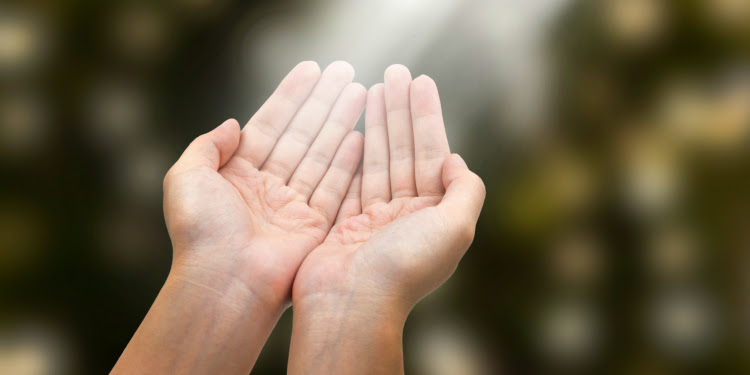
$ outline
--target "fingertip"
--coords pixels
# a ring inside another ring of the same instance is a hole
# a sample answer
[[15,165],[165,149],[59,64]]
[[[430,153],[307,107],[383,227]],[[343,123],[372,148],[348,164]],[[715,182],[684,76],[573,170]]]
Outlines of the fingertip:
[[438,90],[435,82],[429,77],[425,75],[421,75],[411,82],[410,89],[410,100],[412,109],[417,116],[433,113],[440,112],[440,100]]
[[180,158],[173,168],[175,170],[187,167],[204,166],[217,170],[221,167],[233,156],[239,145],[241,135],[240,126],[236,119],[231,118],[226,120],[212,130],[201,135],[192,141],[185,150]]
[[384,99],[384,83],[377,83],[371,87],[368,91],[367,100],[368,105],[378,103],[382,103]]
[[213,130],[216,134],[215,137],[226,143],[235,147],[239,142],[239,136],[241,132],[240,125],[238,121],[234,118],[230,118],[221,123],[218,127]]
[[394,64],[385,69],[384,78],[386,81],[399,80],[407,80],[411,81],[411,74],[408,68],[401,64]]
[[292,71],[299,72],[302,77],[309,78],[316,78],[320,76],[321,72],[320,66],[314,61],[309,60],[307,61],[303,61],[297,64]]
[[384,87],[384,83],[380,82],[382,83],[377,83],[371,86],[369,90],[368,89],[368,93],[373,94],[377,94],[378,92],[382,92]]
[[360,132],[356,131],[352,131],[348,133],[343,142],[347,142],[352,145],[353,148],[357,148],[360,149],[363,147],[364,143],[364,137]]
[[355,72],[353,67],[349,62],[338,60],[340,61],[335,61],[328,65],[323,74],[329,74],[341,79],[350,80],[354,78]]
[[429,90],[433,90],[437,91],[436,83],[432,78],[428,76],[423,74],[418,77],[412,81],[411,85],[412,89],[412,95],[423,92]]
[[362,84],[358,82],[353,82],[348,85],[348,86],[356,89],[357,90],[362,92],[365,93],[368,91],[366,87]]
[[361,83],[354,82],[346,86],[345,90],[350,92],[353,96],[364,99],[366,98],[368,91]]
[[385,72],[384,77],[384,98],[386,110],[389,112],[409,109],[410,93],[409,95],[410,85],[412,81],[411,74],[405,66],[399,64],[395,64],[388,67]]
[[239,128],[240,126],[239,122],[235,119],[231,118],[226,120],[220,125],[219,124],[219,128],[230,129],[235,128]]
[[239,145],[241,133],[239,122],[235,118],[230,118],[222,123],[222,124],[214,130],[218,133],[212,137],[212,141],[219,152],[219,166],[223,166],[234,153]]
[[469,171],[467,165],[463,159],[457,154],[452,154],[447,157],[443,163],[442,174],[443,186],[447,189],[451,182],[462,176],[465,173]]
[[454,163],[456,163],[464,168],[468,169],[468,167],[466,163],[460,155],[456,153],[452,154],[450,156]]

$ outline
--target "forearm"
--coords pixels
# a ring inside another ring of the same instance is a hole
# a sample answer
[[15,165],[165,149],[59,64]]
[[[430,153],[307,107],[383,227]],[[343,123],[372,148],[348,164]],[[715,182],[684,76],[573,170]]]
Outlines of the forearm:
[[144,320],[113,369],[112,374],[217,373],[228,374],[247,374],[251,369],[261,349],[281,314],[282,308],[270,306],[250,293],[242,284],[229,281],[208,284],[177,276],[173,272],[168,279]]
[[404,374],[402,342],[403,329],[407,314],[387,303],[379,303],[369,300],[358,300],[357,297],[339,298],[313,296],[294,304],[294,322],[288,370],[290,374]]

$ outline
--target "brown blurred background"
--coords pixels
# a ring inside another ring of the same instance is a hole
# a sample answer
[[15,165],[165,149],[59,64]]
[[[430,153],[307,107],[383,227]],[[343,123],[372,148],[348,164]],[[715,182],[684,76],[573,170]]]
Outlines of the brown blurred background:
[[[353,63],[358,81],[368,86],[382,80],[382,71],[392,63],[402,63],[437,80],[451,144],[485,180],[489,192],[474,244],[451,281],[417,306],[405,329],[406,372],[413,374],[750,374],[750,7],[750,0],[403,0],[357,1],[335,0],[255,2],[234,0],[90,1],[25,1],[0,2],[0,374],[94,374],[108,372],[145,314],[168,273],[171,251],[161,212],[161,178],[190,140],[230,117],[246,121],[289,69],[302,60],[314,59],[323,66],[337,59]],[[287,312],[263,351],[254,374],[285,373],[292,314]]]

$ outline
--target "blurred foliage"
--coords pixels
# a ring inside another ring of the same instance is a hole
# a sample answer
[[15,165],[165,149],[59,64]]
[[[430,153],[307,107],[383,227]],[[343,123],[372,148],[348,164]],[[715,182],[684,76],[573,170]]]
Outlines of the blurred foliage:
[[[550,66],[549,111],[536,129],[515,138],[493,130],[463,133],[464,157],[485,181],[489,193],[473,245],[452,280],[418,306],[406,326],[405,348],[408,373],[573,373],[659,374],[750,373],[750,252],[750,154],[750,2],[743,0],[570,0],[548,30],[544,49]],[[191,139],[228,117],[245,118],[261,103],[249,102],[242,112],[227,113],[223,101],[236,85],[237,25],[260,23],[273,15],[311,11],[315,4],[284,1],[269,3],[222,0],[167,0],[158,2],[22,1],[0,3],[0,168],[4,181],[0,188],[0,368],[9,373],[104,373],[111,368],[147,311],[170,267],[170,245],[161,214],[161,177]],[[289,310],[265,348],[254,373],[284,373],[291,327]],[[511,125],[491,106],[481,108],[471,129],[505,129]],[[465,7],[482,6],[488,2],[467,1]],[[501,107],[502,97],[489,100]]]

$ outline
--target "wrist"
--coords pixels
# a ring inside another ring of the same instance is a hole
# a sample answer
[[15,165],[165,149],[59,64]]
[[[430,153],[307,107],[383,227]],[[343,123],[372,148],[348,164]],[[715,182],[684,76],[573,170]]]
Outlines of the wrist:
[[197,261],[186,261],[181,259],[173,262],[165,283],[165,287],[178,287],[182,289],[190,290],[195,298],[224,305],[233,310],[242,311],[250,308],[272,316],[280,316],[283,312],[287,305],[283,293],[277,293],[270,288],[268,283],[259,277],[255,277],[246,270],[242,270],[237,264],[228,267]]
[[408,292],[409,288],[399,286],[386,277],[381,277],[367,269],[358,265],[359,261],[350,259],[330,261],[320,261],[312,258],[316,255],[314,251],[303,263],[296,275],[292,289],[292,301],[295,311],[302,307],[314,309],[320,306],[341,304],[345,301],[357,301],[350,306],[361,310],[365,313],[381,312],[388,315],[406,318],[418,300],[414,300]]
[[349,322],[356,323],[364,321],[376,324],[384,328],[396,327],[402,329],[411,309],[404,306],[401,302],[394,299],[386,299],[353,293],[349,295],[329,295],[317,294],[295,299],[293,303],[295,314],[301,321],[327,325],[337,325],[342,322]]
[[259,314],[273,318],[278,318],[283,313],[285,306],[282,301],[270,297],[256,292],[247,286],[245,282],[237,278],[228,276],[216,277],[214,273],[182,269],[177,270],[173,267],[168,276],[163,289],[164,293],[176,290],[180,290],[195,303],[208,303],[218,306],[222,306],[232,311],[243,311],[252,310]]
[[[260,262],[253,261],[252,256],[248,259],[247,254],[254,254],[252,249],[229,250],[225,249],[211,249],[207,251],[176,251],[167,281],[192,284],[194,288],[202,289],[205,296],[222,301],[241,309],[250,304],[262,305],[265,310],[282,312],[289,304],[289,291],[291,282],[283,280],[283,273],[277,269],[272,269]],[[196,256],[192,254],[208,254],[212,256]]]
[[[403,330],[408,312],[397,305],[376,298],[354,295],[335,297],[328,295],[313,295],[294,301],[294,326],[290,351],[289,374],[318,373],[353,373],[392,374],[403,373],[403,355],[402,344]],[[350,360],[357,357],[357,361]]]
[[228,284],[221,290],[214,285],[205,284],[199,279],[171,272],[148,313],[115,367],[112,373],[141,373],[146,369],[158,373],[248,373],[252,367],[258,354],[281,314],[281,310],[248,295],[244,288]]

